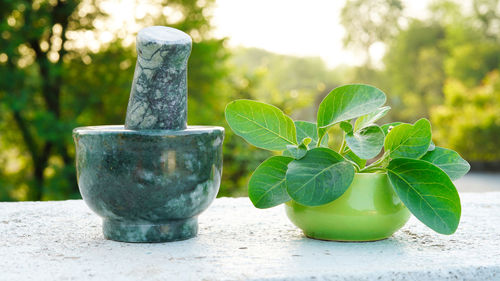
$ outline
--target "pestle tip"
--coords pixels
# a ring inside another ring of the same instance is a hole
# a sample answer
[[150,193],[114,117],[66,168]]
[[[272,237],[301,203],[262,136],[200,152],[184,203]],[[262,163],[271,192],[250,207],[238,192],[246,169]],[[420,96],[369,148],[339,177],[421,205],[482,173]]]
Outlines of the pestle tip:
[[163,26],[152,26],[140,30],[137,36],[137,41],[142,43],[143,42],[152,42],[163,45],[187,44],[191,44],[192,41],[189,35],[181,31],[174,28]]

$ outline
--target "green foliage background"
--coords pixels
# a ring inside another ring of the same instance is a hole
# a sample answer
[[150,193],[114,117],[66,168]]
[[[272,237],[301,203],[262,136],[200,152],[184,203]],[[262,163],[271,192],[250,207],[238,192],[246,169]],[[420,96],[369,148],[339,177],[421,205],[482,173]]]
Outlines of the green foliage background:
[[[224,149],[224,170],[220,196],[244,196],[250,174],[270,153],[251,146],[230,131],[224,119],[224,107],[231,100],[242,98],[254,99],[274,104],[296,119],[314,121],[316,109],[320,101],[332,88],[345,83],[371,83],[384,90],[393,109],[385,121],[395,119],[412,122],[421,117],[431,117],[435,144],[459,151],[468,161],[494,163],[500,162],[499,142],[500,132],[500,14],[498,0],[468,0],[472,9],[466,13],[458,2],[442,0],[432,2],[427,19],[416,19],[405,16],[403,2],[396,0],[347,0],[340,19],[347,32],[345,45],[365,57],[365,63],[358,67],[344,66],[331,70],[318,58],[303,58],[272,54],[264,50],[226,47],[225,39],[212,39],[209,11],[215,0],[149,0],[148,4],[151,12],[135,20],[138,26],[167,25],[180,29],[193,36],[194,44],[189,63],[189,124],[221,125],[227,128]],[[99,33],[98,22],[109,18],[100,0],[75,1],[71,0],[5,0],[0,3],[0,200],[53,200],[79,197],[74,166],[74,151],[71,130],[78,126],[110,124],[123,124],[135,62],[135,46],[126,40],[136,34],[120,33],[96,48],[80,47],[77,40],[89,33]],[[369,53],[373,44],[385,44],[386,52],[381,64],[377,65]],[[162,12],[166,6],[183,15],[178,20]]]

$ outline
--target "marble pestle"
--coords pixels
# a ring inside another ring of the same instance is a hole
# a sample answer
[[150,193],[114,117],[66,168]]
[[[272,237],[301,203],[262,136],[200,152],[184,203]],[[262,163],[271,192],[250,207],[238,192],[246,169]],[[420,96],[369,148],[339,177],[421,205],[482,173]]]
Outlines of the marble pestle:
[[126,117],[125,128],[135,130],[161,129],[170,130],[179,130],[186,129],[187,125],[187,64],[192,46],[191,38],[183,32],[173,28],[157,26],[153,26],[141,30],[137,37],[137,60]]
[[208,207],[216,196],[219,188],[222,170],[222,146],[224,135],[224,128],[214,126],[187,126],[187,63],[191,50],[191,38],[181,31],[169,27],[153,26],[141,30],[137,37],[137,52],[138,56],[127,109],[125,125],[79,127],[72,131],[76,147],[76,163],[78,183],[82,197],[88,206],[103,219],[103,233],[105,238],[118,241],[131,242],[165,242],[188,239],[197,235],[198,227],[197,216]]

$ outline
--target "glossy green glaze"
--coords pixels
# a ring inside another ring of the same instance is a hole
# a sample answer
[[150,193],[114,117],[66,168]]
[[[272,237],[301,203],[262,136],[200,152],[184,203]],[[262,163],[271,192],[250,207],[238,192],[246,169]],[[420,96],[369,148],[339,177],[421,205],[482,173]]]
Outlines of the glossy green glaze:
[[384,239],[389,237],[407,223],[411,213],[402,203],[393,190],[386,174],[376,174],[362,173],[356,174],[350,187],[340,198],[328,204],[312,207],[303,206],[292,200],[285,204],[286,213],[291,221],[298,227],[303,230],[305,235],[311,238],[324,240],[345,241],[372,241]]

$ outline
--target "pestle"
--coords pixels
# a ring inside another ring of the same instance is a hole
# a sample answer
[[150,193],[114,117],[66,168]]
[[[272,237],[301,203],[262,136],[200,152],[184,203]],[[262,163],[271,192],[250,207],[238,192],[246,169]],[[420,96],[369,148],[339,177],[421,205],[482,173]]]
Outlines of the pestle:
[[219,188],[222,170],[222,144],[224,136],[224,128],[214,126],[190,126],[186,125],[187,115],[187,63],[191,49],[191,38],[181,31],[167,27],[153,26],[141,30],[137,37],[137,50],[138,56],[127,109],[125,125],[112,125],[79,127],[72,130],[76,148],[76,164],[78,185],[83,199],[90,208],[103,219],[103,234],[106,239],[128,242],[166,242],[188,239],[197,235],[198,229],[197,216],[209,206],[216,196]]
[[177,130],[185,129],[187,125],[187,63],[191,50],[191,38],[183,32],[169,27],[153,26],[141,30],[137,36],[137,60],[124,128],[138,130],[156,129]]

